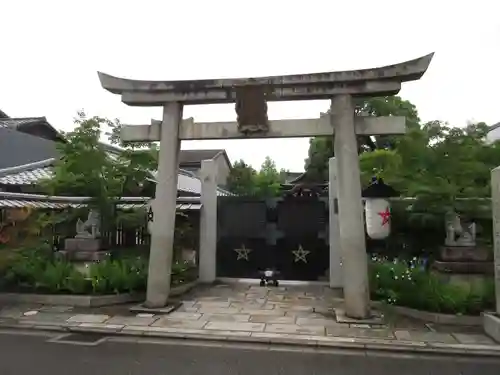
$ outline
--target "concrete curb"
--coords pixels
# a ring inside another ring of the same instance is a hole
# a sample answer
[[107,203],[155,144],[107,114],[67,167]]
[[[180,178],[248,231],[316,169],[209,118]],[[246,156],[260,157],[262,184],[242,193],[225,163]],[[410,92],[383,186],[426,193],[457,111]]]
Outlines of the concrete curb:
[[500,345],[485,345],[451,344],[417,342],[397,340],[390,340],[363,338],[333,337],[290,335],[277,335],[263,332],[211,331],[204,333],[192,333],[187,329],[179,329],[144,326],[128,326],[99,323],[42,323],[25,321],[25,323],[10,324],[6,323],[0,323],[0,328],[25,330],[27,329],[47,331],[83,333],[98,333],[111,336],[124,336],[175,339],[182,339],[198,341],[216,341],[228,343],[268,344],[276,344],[294,347],[302,347],[326,349],[341,349],[412,353],[421,353],[441,355],[462,355],[484,357],[500,357]]
[[[144,301],[145,297],[145,293],[128,293],[109,295],[76,295],[54,294],[9,293],[0,293],[0,302],[8,304],[10,303],[31,304],[56,305],[82,307],[98,307]],[[197,285],[198,280],[173,287],[170,292],[170,297],[177,297],[189,291]]]
[[483,318],[479,316],[454,315],[437,313],[418,310],[401,306],[389,305],[379,301],[372,301],[371,303],[373,307],[380,309],[385,309],[392,312],[415,319],[431,323],[447,325],[468,326],[481,326],[483,323]]
[[23,304],[61,305],[64,306],[89,307],[97,307],[134,302],[143,301],[145,295],[142,293],[128,293],[112,295],[81,295],[47,294],[10,293],[0,293],[0,302],[8,304],[10,303]]

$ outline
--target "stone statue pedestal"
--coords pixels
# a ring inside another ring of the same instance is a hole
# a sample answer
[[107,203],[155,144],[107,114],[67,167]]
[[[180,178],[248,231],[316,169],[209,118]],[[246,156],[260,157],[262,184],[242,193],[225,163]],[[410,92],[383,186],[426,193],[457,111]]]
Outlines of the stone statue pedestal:
[[76,237],[74,238],[66,239],[64,243],[64,250],[71,252],[96,252],[102,250],[103,248],[101,239],[97,238],[90,238]]
[[486,262],[491,260],[491,251],[485,247],[480,247],[472,245],[473,246],[442,246],[440,249],[440,260],[447,262]]
[[440,250],[439,259],[433,262],[432,269],[438,273],[444,282],[457,285],[461,285],[468,288],[482,288],[484,282],[492,276],[494,271],[493,264],[491,260],[491,252],[487,247],[473,246],[443,246]]
[[93,262],[103,260],[108,256],[108,253],[100,238],[93,238],[77,237],[75,238],[66,239],[64,243],[64,250],[58,252],[60,256],[69,261],[76,262]]

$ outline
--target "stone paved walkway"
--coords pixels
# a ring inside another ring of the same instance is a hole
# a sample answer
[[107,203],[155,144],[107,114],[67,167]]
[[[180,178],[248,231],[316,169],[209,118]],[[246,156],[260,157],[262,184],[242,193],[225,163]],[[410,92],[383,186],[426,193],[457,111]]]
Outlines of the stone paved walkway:
[[116,333],[181,337],[203,337],[231,339],[237,338],[253,341],[299,343],[308,345],[317,344],[359,343],[413,345],[421,346],[430,345],[439,346],[446,345],[457,348],[473,347],[482,348],[486,347],[500,352],[500,347],[482,333],[480,327],[442,327],[395,316],[383,316],[377,322],[353,323],[339,321],[343,301],[331,289],[320,286],[270,288],[241,284],[232,284],[197,288],[182,297],[182,305],[175,311],[167,315],[133,314],[129,311],[130,305],[85,309],[66,306],[5,306],[0,311],[0,325],[16,325],[39,328],[57,327],[72,330],[99,330]]

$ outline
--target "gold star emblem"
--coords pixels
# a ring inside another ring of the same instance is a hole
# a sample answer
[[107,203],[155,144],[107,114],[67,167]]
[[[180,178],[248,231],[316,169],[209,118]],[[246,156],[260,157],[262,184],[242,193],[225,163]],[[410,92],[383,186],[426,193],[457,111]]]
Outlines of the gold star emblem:
[[292,253],[293,253],[295,257],[294,262],[296,263],[300,261],[307,263],[307,261],[306,256],[311,252],[303,249],[302,245],[299,245],[299,247],[297,250],[293,250]]
[[241,246],[241,248],[235,249],[234,250],[237,254],[237,260],[243,259],[244,260],[249,261],[249,257],[248,254],[253,250],[251,249],[247,249],[243,243]]

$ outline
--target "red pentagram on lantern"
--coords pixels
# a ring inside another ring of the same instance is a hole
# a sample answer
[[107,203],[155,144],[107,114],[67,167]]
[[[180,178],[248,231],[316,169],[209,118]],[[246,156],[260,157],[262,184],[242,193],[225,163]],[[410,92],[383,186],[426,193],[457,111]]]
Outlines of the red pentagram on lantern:
[[389,208],[386,208],[385,211],[381,212],[378,213],[378,214],[382,219],[382,223],[381,225],[383,226],[389,223],[390,217],[390,213]]

